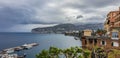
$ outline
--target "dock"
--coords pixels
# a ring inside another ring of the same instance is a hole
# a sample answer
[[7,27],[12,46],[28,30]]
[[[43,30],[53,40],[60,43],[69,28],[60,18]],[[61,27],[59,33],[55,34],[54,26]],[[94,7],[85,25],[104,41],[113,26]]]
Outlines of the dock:
[[20,56],[19,56],[16,54],[11,54],[17,51],[26,50],[26,49],[30,49],[34,47],[40,45],[37,43],[29,43],[31,44],[26,44],[19,46],[10,48],[4,49],[1,51],[0,52],[0,58],[3,58],[1,57],[6,58],[11,58],[9,57],[16,58],[25,58]]

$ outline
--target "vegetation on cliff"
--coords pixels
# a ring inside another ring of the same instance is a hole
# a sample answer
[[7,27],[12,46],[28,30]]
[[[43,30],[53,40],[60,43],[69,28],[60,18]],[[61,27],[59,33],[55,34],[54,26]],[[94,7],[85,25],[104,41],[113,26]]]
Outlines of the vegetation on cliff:
[[104,25],[101,23],[97,24],[83,24],[79,25],[71,24],[61,24],[51,27],[37,28],[32,29],[32,31],[30,32],[37,33],[63,33],[67,31],[78,31],[86,29],[93,29],[91,30],[103,29],[101,27]]
[[42,50],[38,55],[37,53],[36,58],[119,58],[120,54],[120,50],[113,49],[107,50],[103,49],[105,48],[100,48],[96,47],[91,50],[83,49],[79,47],[73,47],[65,49],[62,49],[54,47],[50,47],[49,50]]
[[49,50],[42,50],[42,52],[36,55],[36,58],[89,58],[90,56],[90,51],[88,50],[84,50],[78,47],[73,47],[65,49],[62,49],[54,47],[50,47]]

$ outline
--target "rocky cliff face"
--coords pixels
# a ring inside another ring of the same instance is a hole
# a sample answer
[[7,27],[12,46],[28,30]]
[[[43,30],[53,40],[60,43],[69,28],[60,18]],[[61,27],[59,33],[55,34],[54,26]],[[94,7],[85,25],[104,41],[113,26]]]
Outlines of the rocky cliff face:
[[102,29],[103,28],[103,24],[101,23],[97,24],[85,24],[81,25],[67,24],[61,24],[51,27],[40,28],[36,28],[32,29],[32,33],[64,33],[66,31],[72,31],[76,30],[74,31],[79,30],[90,29],[94,30],[98,29]]

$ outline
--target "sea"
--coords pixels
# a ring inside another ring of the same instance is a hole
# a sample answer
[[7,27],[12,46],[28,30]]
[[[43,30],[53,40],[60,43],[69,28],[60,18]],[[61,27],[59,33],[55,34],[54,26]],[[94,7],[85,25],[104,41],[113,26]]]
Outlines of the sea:
[[58,47],[59,48],[63,49],[72,47],[76,47],[76,46],[80,47],[81,45],[81,41],[79,40],[75,40],[73,36],[66,36],[63,34],[42,34],[28,33],[20,33],[22,32],[18,33],[14,33],[10,32],[9,33],[7,32],[4,32],[0,33],[0,51],[4,49],[13,47],[20,46],[24,44],[34,43],[38,43],[39,45],[35,47],[31,48],[33,49],[18,51],[20,52],[15,52],[19,55],[23,55],[25,52],[27,56],[25,57],[28,58],[36,58],[35,55],[39,53],[44,49],[48,50],[50,46]]

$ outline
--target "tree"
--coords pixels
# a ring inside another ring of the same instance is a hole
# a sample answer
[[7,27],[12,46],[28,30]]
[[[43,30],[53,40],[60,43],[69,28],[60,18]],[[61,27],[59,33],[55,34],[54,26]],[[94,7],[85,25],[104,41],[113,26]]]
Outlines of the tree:
[[50,47],[49,51],[50,57],[55,58],[59,58],[59,53],[60,55],[61,51],[59,48],[54,47]]
[[66,58],[89,58],[90,52],[89,50],[84,50],[79,47],[73,47],[65,49],[62,49],[54,47],[50,47],[48,51],[46,50],[44,50],[40,53],[36,55],[36,58],[60,58],[60,55],[64,55],[65,57]]
[[83,54],[84,58],[89,58],[90,54],[90,51],[89,50],[85,50]]
[[108,54],[108,58],[116,58],[116,56],[120,55],[120,50],[112,49]]
[[36,58],[50,58],[49,54],[47,50],[42,50],[42,52],[36,55]]
[[99,36],[105,35],[107,31],[106,30],[98,29],[96,32],[96,34],[101,35]]

